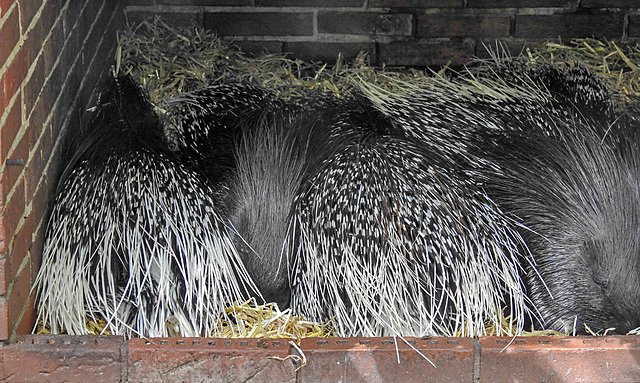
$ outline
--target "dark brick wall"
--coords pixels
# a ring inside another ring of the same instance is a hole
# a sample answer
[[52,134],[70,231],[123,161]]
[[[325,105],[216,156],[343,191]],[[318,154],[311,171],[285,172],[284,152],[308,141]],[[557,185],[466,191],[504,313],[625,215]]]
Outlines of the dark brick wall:
[[14,334],[30,333],[34,320],[33,298],[30,291],[39,263],[48,204],[60,167],[60,151],[68,126],[77,124],[99,78],[106,73],[113,60],[116,41],[115,30],[121,27],[123,19],[123,4],[117,0],[68,0],[64,1],[0,0],[0,341],[8,339]]
[[454,65],[466,63],[473,56],[486,56],[485,44],[493,45],[495,40],[505,41],[514,54],[526,45],[557,38],[594,37],[621,40],[640,40],[640,0],[360,0],[126,0],[129,20],[134,23],[152,15],[161,15],[169,23],[185,26],[192,22],[212,30],[234,42],[246,51],[256,53],[267,51],[275,53],[286,52],[297,58],[330,62],[335,60],[339,52],[350,60],[361,50],[369,51],[372,65],[438,65],[449,62]]

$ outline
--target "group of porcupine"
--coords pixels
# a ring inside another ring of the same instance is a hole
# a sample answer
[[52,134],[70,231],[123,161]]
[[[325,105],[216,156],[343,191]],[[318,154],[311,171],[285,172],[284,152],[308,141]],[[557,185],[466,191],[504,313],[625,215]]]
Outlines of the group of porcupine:
[[105,317],[112,332],[129,336],[214,336],[228,304],[251,297],[276,304],[312,321],[330,322],[340,336],[480,336],[496,326],[499,334],[518,334],[529,326],[572,334],[613,328],[621,334],[640,326],[640,145],[637,114],[632,107],[613,103],[611,94],[598,77],[580,64],[568,68],[505,59],[479,63],[453,78],[441,78],[421,87],[400,83],[393,93],[363,82],[345,97],[322,95],[303,102],[290,102],[258,86],[228,81],[178,95],[163,104],[168,113],[158,118],[144,90],[129,76],[115,76],[88,117],[86,133],[61,178],[48,225],[41,266],[36,285],[40,318],[56,333],[84,334],[86,317]]

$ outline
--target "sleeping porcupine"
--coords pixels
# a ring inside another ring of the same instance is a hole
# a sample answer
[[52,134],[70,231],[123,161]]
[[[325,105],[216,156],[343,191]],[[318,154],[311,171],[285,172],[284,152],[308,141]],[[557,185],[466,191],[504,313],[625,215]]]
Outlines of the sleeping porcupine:
[[81,145],[63,174],[46,231],[42,262],[34,287],[37,291],[39,317],[51,326],[52,333],[86,334],[85,318],[104,318],[114,335],[165,336],[176,333],[183,336],[203,336],[212,334],[227,304],[255,295],[255,289],[227,233],[212,197],[213,191],[199,175],[183,165],[167,147],[163,138],[162,127],[143,90],[129,76],[118,76],[112,79],[100,97]]
[[313,142],[324,146],[316,165],[309,169],[295,202],[294,227],[300,244],[294,276],[292,300],[293,311],[313,320],[330,320],[342,336],[424,335],[477,336],[486,334],[488,326],[493,325],[501,331],[502,310],[508,307],[514,324],[513,332],[520,332],[526,309],[519,270],[517,249],[521,239],[492,201],[464,175],[454,154],[443,152],[441,147],[408,137],[394,121],[376,110],[370,101],[357,93],[343,99],[330,101],[317,112],[315,123],[317,130],[330,132],[326,139]]
[[[424,89],[409,89],[408,96],[396,94],[379,97],[363,89],[380,112],[360,96],[334,102],[311,111],[310,119],[323,134],[308,137],[309,146],[321,154],[319,159],[292,149],[263,152],[279,136],[254,134],[240,153],[247,167],[235,173],[231,200],[241,200],[249,178],[254,185],[278,184],[278,174],[285,175],[287,195],[276,193],[279,202],[296,200],[291,211],[284,202],[279,205],[274,258],[254,271],[265,280],[282,281],[284,264],[293,265],[293,311],[317,320],[333,318],[341,334],[451,334],[463,327],[467,334],[481,334],[487,313],[479,309],[483,298],[502,297],[517,311],[524,312],[517,263],[523,266],[534,313],[545,327],[568,332],[566,315],[558,312],[558,306],[570,307],[594,329],[602,328],[604,316],[621,331],[631,328],[629,312],[635,313],[632,302],[611,315],[621,303],[604,304],[592,309],[583,297],[598,296],[595,287],[606,284],[600,281],[579,295],[575,288],[585,286],[584,269],[590,269],[594,280],[612,278],[595,275],[612,272],[616,266],[597,269],[579,249],[565,248],[565,257],[582,260],[575,273],[550,271],[563,261],[550,248],[563,246],[558,227],[575,228],[574,238],[588,242],[594,231],[566,220],[566,215],[583,213],[582,220],[595,225],[601,213],[578,203],[573,194],[565,195],[563,204],[552,198],[567,190],[598,190],[606,180],[627,201],[637,198],[633,191],[634,171],[635,153],[626,135],[609,132],[607,144],[596,144],[610,128],[623,129],[604,87],[586,69],[578,67],[567,72],[551,66],[525,69],[516,65],[491,71],[503,77],[500,82],[488,79],[474,89],[462,79]],[[460,262],[473,260],[496,259],[506,279],[492,285],[475,301],[465,293],[456,274],[472,269],[488,275],[494,270],[460,266]],[[634,261],[635,207],[630,210],[629,230],[621,225],[622,217],[607,217],[609,235],[619,236],[627,248],[619,259]],[[245,231],[257,226],[268,234],[274,209],[257,206],[242,222]],[[633,295],[633,283],[616,286],[608,282],[613,294]],[[611,195],[594,193],[602,205],[614,200]],[[582,297],[582,303],[570,303],[561,292]],[[487,243],[495,245],[490,251],[472,250]],[[600,180],[585,170],[606,171]],[[592,256],[600,264],[608,262],[604,255]],[[290,254],[292,243],[300,247],[295,257]],[[516,228],[529,242],[522,246]],[[548,222],[553,217],[554,224],[536,226],[537,221]],[[297,122],[288,129],[295,130],[305,123]],[[446,266],[451,258],[457,266]],[[458,224],[447,220],[457,216]]]
[[585,324],[595,331],[612,327],[623,333],[640,325],[640,183],[637,119],[626,116],[613,105],[610,96],[598,78],[583,67],[577,66],[566,71],[546,64],[539,65],[507,60],[481,64],[470,76],[462,76],[451,81],[443,79],[431,88],[409,88],[405,93],[387,94],[382,98],[370,87],[363,87],[384,114],[396,120],[408,133],[424,142],[439,142],[450,151],[459,153],[469,177],[475,180],[510,218],[521,224],[516,226],[524,238],[532,262],[522,261],[528,272],[524,275],[536,321],[544,327],[564,332],[585,332]]
[[524,69],[520,67],[510,68],[517,78],[524,79],[523,72],[550,91],[555,109],[565,111],[550,119],[553,131],[541,131],[534,125],[525,126],[519,131],[506,131],[495,138],[495,145],[488,150],[488,157],[502,170],[489,173],[487,191],[503,210],[528,227],[521,232],[535,261],[540,277],[531,273],[527,276],[528,294],[539,313],[542,327],[569,333],[582,333],[615,328],[616,333],[624,334],[640,326],[640,144],[636,122],[615,107],[600,80],[585,68],[578,66],[566,70],[563,76],[546,77],[542,75],[551,72],[546,66]]

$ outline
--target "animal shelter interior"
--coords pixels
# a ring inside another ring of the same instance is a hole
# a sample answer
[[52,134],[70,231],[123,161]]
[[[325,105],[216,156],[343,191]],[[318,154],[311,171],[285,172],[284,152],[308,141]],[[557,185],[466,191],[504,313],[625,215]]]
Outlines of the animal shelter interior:
[[0,381],[350,381],[639,381],[640,377],[640,47],[640,0],[93,0],[0,0]]

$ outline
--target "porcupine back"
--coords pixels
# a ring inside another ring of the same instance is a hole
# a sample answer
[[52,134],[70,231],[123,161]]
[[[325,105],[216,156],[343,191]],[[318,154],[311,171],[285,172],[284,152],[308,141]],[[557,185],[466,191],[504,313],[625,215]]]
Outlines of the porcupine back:
[[421,335],[480,335],[485,333],[487,323],[500,324],[502,309],[509,306],[514,317],[523,317],[524,304],[516,250],[519,237],[504,220],[500,212],[482,191],[464,177],[455,157],[436,145],[426,146],[404,133],[392,120],[375,109],[368,99],[358,96],[329,103],[315,123],[330,133],[318,167],[310,169],[295,205],[295,225],[300,245],[294,276],[292,310],[314,320],[330,320],[342,336]]
[[[549,66],[512,62],[499,62],[488,66],[489,76],[483,77],[476,71],[470,76],[449,81],[444,79],[427,89],[411,89],[404,95],[376,99],[382,111],[398,120],[411,133],[426,142],[460,143],[452,149],[458,152],[470,178],[475,179],[508,216],[522,225],[517,226],[525,239],[532,261],[523,260],[532,305],[545,327],[566,332],[584,332],[584,323],[596,330],[611,326],[623,332],[639,325],[631,318],[637,318],[638,300],[637,282],[640,271],[638,264],[638,137],[634,114],[624,115],[612,102],[600,80],[582,66],[567,70]],[[406,113],[408,103],[413,106],[418,117]],[[455,140],[441,139],[444,135],[461,137]]]
[[[492,161],[500,166],[501,172],[490,173],[488,192],[504,210],[522,222],[529,229],[522,232],[535,261],[538,273],[529,272],[526,277],[530,296],[540,314],[542,327],[569,333],[585,333],[587,325],[593,332],[613,328],[620,334],[640,326],[640,242],[640,167],[638,145],[638,129],[632,116],[626,116],[625,106],[613,105],[610,95],[605,95],[601,79],[584,69],[570,68],[564,71],[555,68],[553,78],[534,74],[540,72],[545,73],[550,69],[533,67],[525,72],[548,89],[565,89],[569,91],[552,93],[557,111],[552,119],[556,134],[550,135],[531,125],[520,131],[509,130],[501,134],[492,150]],[[522,78],[523,69],[512,68],[515,78]]]
[[[247,297],[252,285],[215,209],[211,190],[203,180],[180,163],[164,145],[161,128],[145,94],[130,77],[119,76],[113,79],[101,97],[79,150],[61,180],[46,233],[41,267],[35,285],[38,292],[38,315],[51,326],[53,333],[64,331],[71,334],[84,334],[88,332],[85,326],[85,317],[104,318],[113,332],[117,334],[148,336],[166,336],[173,332],[184,336],[207,335],[211,333],[226,304]],[[168,329],[167,322],[177,322],[175,326]]]

